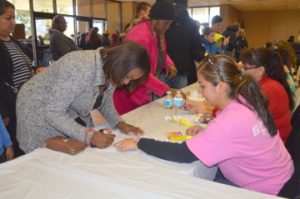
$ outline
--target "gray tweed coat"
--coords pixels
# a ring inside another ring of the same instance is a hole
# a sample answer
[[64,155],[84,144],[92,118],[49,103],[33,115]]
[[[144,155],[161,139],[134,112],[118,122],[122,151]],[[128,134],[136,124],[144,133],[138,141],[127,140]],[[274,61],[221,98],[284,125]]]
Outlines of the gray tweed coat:
[[[92,109],[99,93],[99,85],[105,84],[105,78],[102,66],[103,66],[102,60],[99,53],[99,49],[95,50],[81,51],[75,51],[67,54],[53,64],[42,73],[35,76],[22,86],[18,94],[17,101],[17,138],[22,149],[27,153],[39,147],[43,146],[45,139],[52,136],[59,135],[65,135],[84,142],[84,133],[87,128],[78,124],[73,120],[78,116],[82,119],[91,127],[92,123],[89,113]],[[107,120],[111,127],[115,127],[122,120],[115,110],[113,103],[112,96],[114,89],[113,85],[109,85],[104,94],[101,106],[98,109]]]

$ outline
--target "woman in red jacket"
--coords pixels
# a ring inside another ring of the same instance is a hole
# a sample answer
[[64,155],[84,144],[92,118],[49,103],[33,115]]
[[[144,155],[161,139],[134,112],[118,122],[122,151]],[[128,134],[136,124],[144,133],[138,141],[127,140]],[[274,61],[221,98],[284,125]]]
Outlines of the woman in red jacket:
[[268,99],[269,103],[268,108],[272,115],[276,126],[279,132],[281,139],[285,142],[291,130],[291,110],[293,110],[294,102],[293,95],[288,84],[286,80],[286,74],[284,70],[283,66],[280,61],[280,58],[277,52],[269,50],[265,48],[253,48],[245,51],[241,54],[241,60],[244,65],[244,71],[255,79],[259,84],[261,89]]

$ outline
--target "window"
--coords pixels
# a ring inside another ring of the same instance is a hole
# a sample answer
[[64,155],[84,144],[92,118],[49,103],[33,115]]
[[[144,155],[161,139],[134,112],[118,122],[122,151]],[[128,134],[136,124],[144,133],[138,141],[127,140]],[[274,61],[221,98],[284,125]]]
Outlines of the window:
[[93,20],[93,27],[97,27],[99,30],[98,34],[99,32],[99,34],[103,34],[105,25],[105,21],[101,20]]
[[32,35],[31,24],[30,14],[30,10],[29,1],[19,0],[9,0],[13,5],[14,3],[15,8],[16,18],[16,23],[19,24],[24,24],[25,28],[25,37],[27,38]]
[[[41,12],[52,13],[54,12],[53,7],[53,1],[49,0],[34,0],[33,3],[33,7],[35,12]],[[27,2],[29,2],[28,0]]]
[[66,14],[71,15],[75,14],[73,12],[73,0],[56,0],[57,12],[57,13],[62,14]]
[[220,8],[219,6],[216,6],[212,7],[192,7],[187,10],[192,18],[200,23],[200,33],[202,33],[202,30],[203,28],[211,25],[211,19],[216,15],[220,15]]

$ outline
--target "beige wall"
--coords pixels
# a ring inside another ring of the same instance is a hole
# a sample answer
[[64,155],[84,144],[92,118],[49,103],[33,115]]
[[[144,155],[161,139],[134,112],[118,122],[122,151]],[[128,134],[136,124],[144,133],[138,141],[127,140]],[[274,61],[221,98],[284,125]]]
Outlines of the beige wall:
[[129,2],[122,2],[122,31],[123,31],[125,26],[134,18],[135,14],[136,6],[137,2],[132,2],[133,1]]
[[233,7],[229,5],[222,5],[220,9],[220,13],[223,18],[223,31],[225,30],[227,26],[231,25],[233,23],[237,22],[241,23],[241,17],[240,19],[241,13],[241,12]]
[[119,4],[115,2],[107,2],[107,29],[110,30],[111,34],[115,32],[116,30],[120,31],[120,27],[119,29],[120,23],[119,17],[120,15]]
[[262,46],[269,41],[273,41],[286,40],[289,35],[294,35],[297,37],[300,33],[300,11],[293,10],[261,11],[254,11],[242,12],[229,5],[222,5],[220,10],[222,18],[224,19],[223,28],[225,30],[227,26],[234,22],[238,22],[245,28],[246,34],[250,47],[258,47]]
[[300,11],[289,10],[291,11],[260,11],[242,12],[241,17],[243,21],[249,43],[253,47],[263,46],[267,41],[271,41],[286,40],[289,35],[293,35],[298,36],[300,29]]

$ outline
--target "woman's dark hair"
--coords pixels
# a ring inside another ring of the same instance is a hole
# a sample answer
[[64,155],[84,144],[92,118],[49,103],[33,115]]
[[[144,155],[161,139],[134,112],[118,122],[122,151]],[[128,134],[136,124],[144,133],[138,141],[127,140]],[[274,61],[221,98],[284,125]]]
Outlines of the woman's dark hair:
[[122,86],[124,79],[128,73],[134,69],[138,68],[143,71],[143,75],[140,79],[136,80],[132,80],[129,84],[123,87],[129,92],[133,90],[147,79],[150,73],[150,60],[147,52],[145,48],[139,44],[135,42],[131,41],[127,41],[108,49],[105,54],[100,51],[101,54],[104,60],[104,67],[103,65],[104,72],[107,78],[110,78],[113,83],[117,86]]
[[[261,92],[258,83],[254,79],[248,75],[243,73],[238,67],[234,61],[230,57],[223,55],[208,56],[200,65],[198,72],[200,74],[210,83],[215,86],[220,82],[228,84],[230,89],[228,95],[232,99],[236,99],[240,103],[244,105],[250,109],[256,112],[259,117],[262,121],[264,125],[268,130],[269,134],[272,136],[276,135],[277,129],[274,123],[271,115],[268,110],[268,101],[265,96]],[[245,103],[239,96],[242,96],[246,101]]]
[[5,0],[0,0],[0,15],[3,15],[6,11],[6,9],[11,8],[15,10],[15,8],[13,4]]
[[276,50],[272,50],[265,48],[252,48],[246,50],[241,53],[240,59],[244,64],[248,64],[258,66],[262,66],[265,68],[265,72],[270,78],[275,80],[279,82],[284,88],[288,96],[289,100],[289,107],[292,111],[294,107],[294,103],[293,94],[291,90],[287,81],[287,76],[284,70],[284,68],[280,58],[279,54]]

